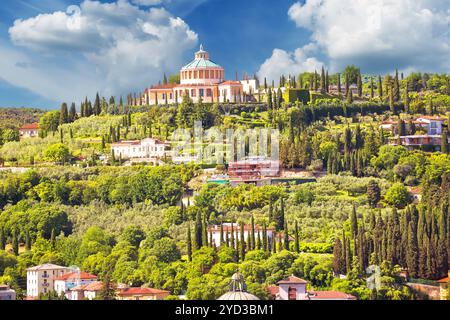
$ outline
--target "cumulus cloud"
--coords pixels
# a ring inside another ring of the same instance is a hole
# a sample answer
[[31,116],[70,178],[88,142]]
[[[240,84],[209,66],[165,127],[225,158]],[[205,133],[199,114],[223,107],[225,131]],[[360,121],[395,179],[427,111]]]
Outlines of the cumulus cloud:
[[[198,42],[198,37],[183,20],[170,14],[166,9],[153,7],[145,10],[138,7],[125,0],[109,3],[86,0],[81,4],[79,13],[56,12],[44,14],[25,20],[17,20],[9,30],[10,38],[16,47],[0,53],[1,58],[8,54],[10,60],[0,59],[2,70],[7,70],[2,76],[8,82],[19,85],[50,99],[69,101],[78,101],[87,94],[91,96],[98,90],[104,95],[120,94],[139,90],[161,79],[162,73],[176,72],[182,63],[183,54],[188,50],[192,50]],[[21,74],[16,72],[20,65],[33,66],[21,69]],[[18,45],[25,50],[17,50]]]
[[289,17],[299,28],[308,29],[311,33],[310,41],[312,45],[316,46],[327,59],[329,67],[334,71],[340,70],[349,64],[355,64],[361,67],[366,72],[389,72],[396,68],[405,71],[415,70],[445,72],[450,71],[450,36],[449,32],[450,14],[450,8],[447,0],[306,0],[303,4],[299,2],[292,5],[287,13]]
[[292,53],[279,49],[274,49],[271,57],[266,60],[260,67],[257,75],[261,78],[267,78],[268,81],[277,80],[281,74],[287,75],[290,74],[295,76],[302,72],[309,72],[320,69],[324,64],[314,57],[308,55],[316,50],[313,45],[309,45],[302,48],[298,48]]

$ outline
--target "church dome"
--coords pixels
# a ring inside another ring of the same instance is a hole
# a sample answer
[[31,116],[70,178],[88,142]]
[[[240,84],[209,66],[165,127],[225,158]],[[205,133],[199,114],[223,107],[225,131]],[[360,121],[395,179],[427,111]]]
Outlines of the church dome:
[[201,44],[200,50],[195,53],[195,59],[188,64],[183,67],[180,71],[180,85],[210,85],[222,83],[224,80],[224,68],[209,59],[209,53],[205,50]]
[[232,277],[230,283],[230,291],[218,298],[218,300],[261,300],[256,296],[247,292],[247,289],[244,277],[241,273],[237,272]]
[[209,54],[208,52],[204,50],[203,45],[200,45],[200,50],[195,53],[195,59],[181,69],[184,70],[189,70],[201,68],[222,68],[222,67],[209,59]]

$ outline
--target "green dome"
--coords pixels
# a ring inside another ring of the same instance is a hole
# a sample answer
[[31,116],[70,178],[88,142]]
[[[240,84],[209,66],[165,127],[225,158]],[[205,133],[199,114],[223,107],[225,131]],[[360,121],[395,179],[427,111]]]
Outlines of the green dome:
[[194,60],[182,68],[182,70],[188,70],[200,68],[221,68],[221,66],[208,59],[194,59]]

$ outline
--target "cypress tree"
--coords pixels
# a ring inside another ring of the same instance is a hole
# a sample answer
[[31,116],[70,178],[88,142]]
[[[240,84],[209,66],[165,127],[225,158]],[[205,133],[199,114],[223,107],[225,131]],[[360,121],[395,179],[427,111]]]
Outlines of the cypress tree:
[[327,92],[326,91],[326,80],[324,67],[322,66],[321,72],[320,83],[320,91],[323,93]]
[[276,232],[274,231],[273,230],[271,242],[272,250],[271,250],[273,254],[274,252],[274,255],[277,251],[276,244]]
[[194,249],[200,249],[203,245],[203,241],[202,243],[203,238],[203,234],[202,219],[200,209],[197,213],[196,217],[195,230],[195,234],[196,248]]
[[5,231],[3,227],[0,227],[0,250],[5,250],[6,244],[6,238]]
[[262,248],[262,243],[260,231],[258,228],[256,243],[256,248],[259,250],[263,249]]
[[282,230],[284,226],[285,217],[284,206],[284,201],[283,197],[280,197],[280,210],[277,215],[276,224],[277,231],[278,230]]
[[380,188],[378,184],[375,180],[370,180],[367,186],[367,196],[369,205],[373,208],[375,208],[380,200],[381,198],[381,192]]
[[62,103],[60,113],[60,117],[59,124],[61,125],[69,122],[69,118],[68,107],[66,103]]
[[69,111],[69,122],[74,122],[77,118],[77,114],[76,107],[75,103],[72,103]]
[[444,127],[444,129],[442,130],[441,139],[441,152],[445,154],[448,154],[449,152],[448,138],[448,134]]
[[396,72],[394,80],[394,93],[393,97],[395,102],[398,102],[400,99],[400,93],[399,76],[398,71],[396,68]]
[[374,78],[370,77],[370,89],[371,87],[370,95],[371,99],[374,99],[374,86],[373,79]]
[[383,89],[381,76],[378,76],[378,95],[381,101],[383,101]]
[[263,227],[262,236],[262,240],[263,250],[267,252],[269,251],[268,242],[268,238],[266,226],[265,221],[263,221],[263,224],[262,229]]
[[202,242],[203,246],[208,246],[208,229],[206,220],[206,216],[203,216],[202,229]]
[[254,250],[255,248],[255,226],[254,217],[252,214],[251,221],[251,234],[249,240],[249,250]]
[[277,249],[279,253],[280,252],[283,250],[283,242],[281,234],[279,234],[278,237],[278,245]]
[[341,97],[341,76],[339,72],[337,75],[337,87],[338,97]]
[[187,248],[188,260],[189,262],[192,261],[192,247],[191,230],[190,223],[188,223],[187,236]]
[[18,233],[17,229],[14,229],[12,233],[12,248],[14,255],[18,256],[19,254],[19,244]]
[[360,72],[358,72],[357,83],[358,91],[358,95],[361,99],[362,95],[362,77]]
[[335,242],[333,249],[333,272],[336,274],[341,274],[345,273],[344,269],[345,265],[344,261],[342,259],[343,254],[343,250],[341,240],[337,236]]
[[446,212],[447,210],[443,204],[439,217],[439,231],[437,237],[437,247],[436,258],[437,278],[443,278],[447,276],[449,266],[448,263],[448,257],[447,230],[448,226],[447,225],[447,221]]
[[100,98],[98,92],[97,92],[94,104],[94,108],[93,111],[95,115],[99,115],[101,112]]
[[295,252],[299,253],[300,251],[299,235],[298,224],[297,219],[295,222]]
[[241,261],[244,261],[245,257],[246,250],[245,235],[244,224],[241,220],[240,227],[240,247],[241,251],[240,253],[241,257]]
[[394,92],[393,85],[391,82],[389,85],[389,104],[391,112],[395,113],[395,107],[394,100],[395,102],[394,96]]
[[224,241],[224,234],[223,223],[221,223],[220,228],[220,245],[223,245]]
[[235,245],[234,232],[233,223],[231,223],[231,228],[230,241],[230,245],[232,249],[235,249],[236,248]]
[[419,272],[418,260],[419,258],[419,250],[418,246],[416,229],[412,220],[408,227],[408,242],[407,247],[406,262],[408,270],[409,275],[414,278],[418,276]]
[[353,205],[350,222],[351,228],[351,233],[353,238],[356,239],[356,238],[358,231],[358,227],[357,214],[356,207],[357,206]]
[[285,219],[284,226],[284,248],[285,250],[289,250],[289,240],[288,225],[286,220]]
[[410,111],[410,102],[409,91],[408,82],[406,82],[405,92],[404,103],[404,109],[405,113],[409,113]]

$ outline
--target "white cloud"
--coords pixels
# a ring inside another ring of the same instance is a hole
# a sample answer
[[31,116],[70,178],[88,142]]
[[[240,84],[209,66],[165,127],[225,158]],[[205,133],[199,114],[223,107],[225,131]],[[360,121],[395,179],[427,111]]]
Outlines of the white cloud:
[[292,5],[288,12],[288,16],[300,28],[308,29],[311,33],[310,40],[328,60],[328,64],[332,70],[339,70],[350,64],[355,64],[361,67],[365,72],[388,72],[398,68],[405,71],[417,70],[446,72],[450,70],[450,36],[449,32],[450,14],[450,6],[448,0],[306,0],[304,4],[298,2]]
[[277,81],[282,73],[286,76],[291,75],[297,75],[302,72],[310,72],[316,70],[320,70],[323,65],[323,63],[313,57],[309,56],[309,54],[314,52],[314,46],[309,45],[302,48],[298,48],[292,53],[279,49],[274,49],[271,57],[264,62],[257,73],[260,79],[266,78],[270,82],[273,80]]
[[[198,42],[197,36],[182,19],[173,16],[163,8],[151,8],[145,11],[125,0],[109,3],[86,0],[81,5],[80,23],[79,28],[67,27],[73,23],[73,16],[63,12],[44,14],[25,20],[17,20],[9,31],[12,43],[25,49],[10,48],[0,51],[0,65],[6,72],[1,75],[6,81],[30,90],[47,98],[59,101],[79,101],[86,95],[92,96],[98,89],[104,96],[137,91],[161,79],[163,72],[177,72],[182,63],[183,54],[188,50],[192,50]],[[3,59],[7,55],[10,59]]]

